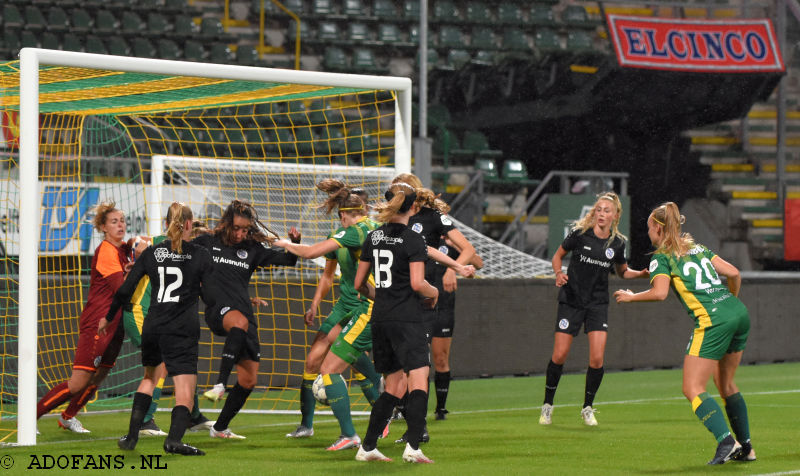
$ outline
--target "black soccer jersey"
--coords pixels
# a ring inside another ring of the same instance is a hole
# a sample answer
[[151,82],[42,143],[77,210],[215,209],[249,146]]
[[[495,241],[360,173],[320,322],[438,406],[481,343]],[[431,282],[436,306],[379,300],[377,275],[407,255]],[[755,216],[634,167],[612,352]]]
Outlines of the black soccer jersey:
[[147,248],[137,260],[120,288],[115,295],[108,316],[113,317],[117,309],[129,301],[142,277],[148,275],[152,287],[148,314],[144,322],[142,333],[165,334],[199,337],[200,329],[198,314],[198,298],[201,293],[201,284],[206,304],[213,304],[213,300],[206,295],[213,269],[211,257],[206,249],[193,243],[183,241],[181,254],[171,250],[171,242],[166,240],[158,244]]
[[[448,268],[448,266],[442,264],[434,261],[435,265],[435,274],[436,286],[442,291],[442,279],[444,275]],[[438,248],[439,251],[445,254],[452,259],[455,260],[459,257],[460,253],[453,246],[448,246],[444,240],[441,240],[440,246]]]
[[240,311],[252,319],[253,315],[252,308],[248,292],[248,285],[251,276],[258,266],[276,265],[293,266],[297,263],[297,256],[287,252],[274,250],[258,242],[251,240],[246,240],[239,244],[230,246],[223,244],[222,239],[215,234],[207,234],[196,237],[193,242],[206,248],[209,252],[214,264],[213,294],[218,306],[230,307]]
[[411,287],[409,262],[424,262],[427,258],[427,250],[424,240],[405,225],[398,223],[388,223],[370,232],[362,247],[360,261],[367,261],[372,263],[372,273],[375,279],[375,299],[372,314],[372,321],[397,321],[422,322],[422,310],[421,299]]
[[[450,217],[441,213],[437,210],[427,207],[422,207],[419,212],[409,218],[408,227],[423,237],[426,245],[437,249],[444,243],[441,237],[446,234],[455,227]],[[431,285],[436,285],[438,282],[436,265],[434,260],[427,260],[425,276]]]
[[592,229],[588,229],[584,234],[578,230],[574,230],[566,237],[561,245],[565,251],[572,253],[567,273],[569,282],[561,288],[558,301],[580,308],[596,305],[604,305],[609,303],[608,282],[608,276],[614,265],[621,265],[626,263],[625,252],[625,240],[616,236],[611,245],[607,247],[608,239],[597,238]]

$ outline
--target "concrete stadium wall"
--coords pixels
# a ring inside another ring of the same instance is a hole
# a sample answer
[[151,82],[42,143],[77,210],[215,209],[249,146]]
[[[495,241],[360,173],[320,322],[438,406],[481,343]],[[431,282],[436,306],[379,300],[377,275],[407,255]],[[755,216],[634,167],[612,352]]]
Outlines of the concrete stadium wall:
[[[465,377],[535,373],[544,373],[552,352],[556,315],[558,290],[551,279],[526,280],[459,280],[456,307],[456,323],[451,353],[451,371],[454,376]],[[612,300],[609,306],[609,332],[605,357],[605,368],[611,370],[680,367],[693,325],[693,321],[675,296],[671,293],[664,302],[619,304]],[[796,316],[800,301],[800,278],[774,279],[746,279],[739,295],[750,311],[751,327],[747,348],[742,363],[786,361],[800,360],[800,346],[797,342],[800,331],[800,321]],[[588,364],[588,341],[582,332],[574,341],[565,367],[566,371],[584,370]],[[636,292],[648,289],[647,281],[612,278],[609,287],[611,292],[621,288],[628,288]]]

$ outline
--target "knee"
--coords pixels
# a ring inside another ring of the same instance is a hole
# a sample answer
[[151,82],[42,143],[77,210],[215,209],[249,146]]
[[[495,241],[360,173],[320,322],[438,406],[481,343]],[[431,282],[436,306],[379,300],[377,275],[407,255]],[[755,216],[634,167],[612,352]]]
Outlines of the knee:
[[445,353],[444,354],[434,355],[434,366],[436,370],[441,372],[449,370],[449,355]]
[[590,357],[589,362],[589,366],[596,369],[603,367],[604,363],[604,358],[601,354],[600,356],[594,356]]
[[239,385],[245,388],[250,389],[254,388],[257,382],[257,376],[242,372],[238,372],[238,378],[237,380]]

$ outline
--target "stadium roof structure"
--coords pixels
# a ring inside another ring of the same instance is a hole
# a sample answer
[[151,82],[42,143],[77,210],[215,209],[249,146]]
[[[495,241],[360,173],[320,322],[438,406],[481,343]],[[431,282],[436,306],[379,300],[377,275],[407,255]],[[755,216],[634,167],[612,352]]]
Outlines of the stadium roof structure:
[[[97,69],[42,65],[39,69],[39,107],[41,113],[118,114],[165,112],[180,109],[195,109],[292,100],[364,92],[371,89],[211,78],[117,71]],[[0,65],[0,101],[5,109],[19,109],[19,60]]]

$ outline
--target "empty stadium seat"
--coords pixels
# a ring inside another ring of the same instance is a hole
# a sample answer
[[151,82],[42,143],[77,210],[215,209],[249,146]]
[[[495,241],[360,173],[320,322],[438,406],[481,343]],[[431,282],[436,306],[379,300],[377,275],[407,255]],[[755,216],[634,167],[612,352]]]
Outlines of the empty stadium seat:
[[480,50],[494,50],[498,48],[495,40],[494,34],[492,29],[488,27],[475,27],[472,31],[469,44],[470,48]]
[[53,50],[59,49],[60,45],[58,36],[53,33],[49,32],[44,32],[41,37],[41,48],[48,49],[55,49]]
[[529,12],[530,24],[538,26],[553,27],[556,23],[555,15],[552,9],[549,5],[544,5],[535,3],[531,5]]
[[562,22],[571,27],[584,28],[591,28],[595,27],[595,23],[589,19],[585,8],[581,5],[572,4],[565,7],[561,14]]
[[83,43],[80,37],[73,33],[65,33],[62,39],[61,46],[63,50],[68,51],[72,51],[79,52],[83,50]]
[[475,130],[469,130],[464,133],[462,141],[462,148],[480,156],[486,156],[497,157],[502,156],[502,151],[493,149],[491,149],[486,137],[482,132]]
[[349,61],[347,56],[342,48],[329,46],[325,50],[323,60],[323,65],[327,71],[344,71],[349,69]]
[[403,18],[408,21],[413,21],[418,22],[420,18],[420,5],[419,1],[415,0],[404,0],[403,5]]
[[39,41],[37,33],[32,31],[24,30],[20,34],[20,48],[31,47],[39,47]]
[[196,36],[199,30],[199,28],[194,22],[190,16],[186,15],[176,15],[173,20],[173,35],[180,38],[192,38]]
[[352,68],[357,71],[373,74],[380,74],[384,73],[388,70],[380,66],[373,50],[368,48],[355,48],[353,51]]
[[594,45],[590,33],[585,30],[570,30],[567,34],[566,48],[570,53],[577,54],[594,52]]
[[467,2],[465,13],[465,20],[470,23],[487,24],[494,22],[491,13],[491,12],[487,4],[483,2],[475,0]]
[[108,53],[106,46],[100,37],[93,35],[87,35],[85,38],[85,52],[89,53],[104,54]]
[[511,181],[516,182],[528,180],[528,173],[525,164],[519,160],[508,159],[504,161],[501,174],[502,178],[506,181]]
[[396,24],[390,23],[385,23],[378,25],[377,34],[377,41],[386,46],[392,46],[403,42],[403,39],[401,35],[400,29]]
[[156,37],[171,33],[173,29],[172,23],[162,14],[155,12],[150,12],[147,17],[147,23],[146,30],[149,35]]
[[123,34],[137,36],[145,32],[147,25],[145,21],[136,13],[131,11],[126,11],[122,13],[121,22],[121,29]]
[[360,0],[343,0],[343,8],[342,13],[347,16],[352,18],[365,17],[369,16],[367,8],[365,4]]
[[55,32],[63,32],[69,30],[69,19],[64,9],[58,6],[53,6],[48,11],[47,21],[49,30]]
[[497,167],[496,163],[494,159],[486,158],[480,158],[475,161],[474,167],[476,171],[483,172],[484,179],[497,179],[498,177]]
[[25,7],[25,29],[27,30],[39,32],[45,29],[47,25],[47,21],[39,8],[33,5],[29,5]]
[[460,23],[461,21],[457,8],[454,2],[450,0],[437,0],[433,6],[433,13],[432,18],[434,22],[449,23]]
[[131,56],[131,50],[129,45],[125,39],[120,36],[116,36],[111,36],[106,39],[106,46],[109,54],[113,55],[122,56]]
[[16,5],[10,4],[6,4],[3,8],[3,12],[2,16],[3,24],[4,28],[18,28],[22,27],[25,22],[21,13],[19,9]]
[[544,55],[549,55],[563,51],[560,39],[554,30],[547,28],[538,28],[534,35],[534,49]]
[[458,48],[463,47],[465,43],[461,29],[459,27],[451,25],[443,25],[439,31],[437,46],[441,48]]
[[82,9],[72,9],[70,20],[71,26],[70,30],[75,33],[83,33],[87,32],[92,28],[93,22],[89,14],[86,10]]
[[371,40],[370,33],[369,29],[366,24],[358,22],[352,22],[348,24],[348,28],[347,39],[352,42],[356,42],[360,43]]
[[374,0],[372,12],[374,16],[378,18],[378,19],[395,20],[397,19],[397,10],[393,1],[391,0]]
[[312,0],[311,5],[311,11],[312,15],[319,17],[323,17],[335,14],[336,13],[334,5],[333,0]]
[[210,46],[209,53],[209,61],[214,63],[225,64],[229,64],[233,63],[234,56],[233,53],[228,45],[224,43],[214,43]]
[[510,52],[527,53],[531,52],[531,48],[525,35],[522,29],[514,27],[509,27],[504,29],[502,37],[501,49]]
[[181,59],[181,53],[180,49],[177,44],[173,41],[169,39],[162,38],[157,41],[157,45],[158,57],[162,59],[171,60],[176,60]]
[[143,58],[152,58],[156,57],[157,52],[155,47],[148,39],[144,38],[133,38],[131,43],[132,51],[133,56]]
[[192,40],[187,40],[184,45],[184,58],[189,61],[194,61],[201,62],[205,60],[205,52],[202,43]]
[[114,15],[113,13],[108,10],[98,10],[95,15],[94,31],[103,35],[110,34],[115,34],[119,31],[120,23]]
[[521,6],[519,4],[511,1],[505,1],[498,4],[497,15],[498,22],[503,25],[520,25],[524,23]]

